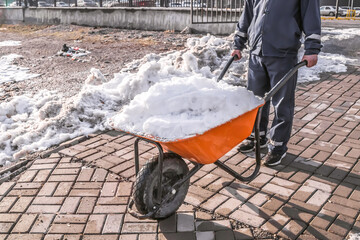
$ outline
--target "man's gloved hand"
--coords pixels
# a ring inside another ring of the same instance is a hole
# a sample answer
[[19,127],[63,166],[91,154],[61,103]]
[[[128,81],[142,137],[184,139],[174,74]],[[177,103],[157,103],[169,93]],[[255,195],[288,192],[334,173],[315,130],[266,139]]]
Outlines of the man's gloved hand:
[[316,65],[318,60],[318,55],[314,54],[315,55],[304,55],[302,59],[302,61],[306,60],[307,62],[307,67],[310,68]]
[[241,51],[239,50],[234,50],[231,55],[231,56],[235,56],[236,54],[237,58],[233,59],[236,61],[241,59],[242,58]]

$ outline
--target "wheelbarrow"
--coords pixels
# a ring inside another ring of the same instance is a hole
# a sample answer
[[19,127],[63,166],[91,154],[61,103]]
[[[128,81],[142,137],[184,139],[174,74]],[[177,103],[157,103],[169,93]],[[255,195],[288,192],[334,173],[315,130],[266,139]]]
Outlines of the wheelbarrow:
[[[133,189],[132,198],[127,209],[131,215],[139,219],[145,219],[147,218],[158,219],[166,218],[176,212],[183,202],[186,196],[190,183],[190,179],[203,165],[213,163],[240,181],[250,181],[255,178],[259,171],[261,163],[259,135],[259,125],[263,105],[296,73],[299,68],[307,64],[305,60],[294,66],[263,98],[264,102],[255,108],[223,124],[209,130],[202,134],[183,139],[168,142],[157,139],[154,137],[144,136],[128,133],[136,137],[134,144],[135,165],[136,179]],[[224,155],[245,139],[252,133],[253,129],[255,133],[255,167],[252,173],[248,176],[244,176],[239,174],[218,159]],[[144,141],[153,145],[157,148],[159,153],[151,159],[139,170],[139,141]],[[232,57],[227,63],[218,78],[218,82],[221,80],[236,57]],[[188,159],[194,165],[190,171],[183,158]],[[134,204],[137,210],[132,209]]]

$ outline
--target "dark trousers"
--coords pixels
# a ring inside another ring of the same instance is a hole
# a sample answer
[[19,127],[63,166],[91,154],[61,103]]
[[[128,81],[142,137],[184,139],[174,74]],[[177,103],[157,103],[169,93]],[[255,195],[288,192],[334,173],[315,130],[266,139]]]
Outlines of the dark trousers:
[[[272,97],[271,101],[270,101],[274,108],[274,118],[269,133],[269,151],[280,154],[287,152],[287,144],[291,134],[295,102],[295,91],[297,80],[297,73]],[[271,57],[257,56],[251,54],[249,59],[248,82],[248,89],[254,92],[254,94],[261,97],[273,87],[297,62],[297,56],[279,57]],[[270,103],[268,101],[263,108],[260,124],[260,136],[266,136],[268,131],[267,129],[269,118]]]

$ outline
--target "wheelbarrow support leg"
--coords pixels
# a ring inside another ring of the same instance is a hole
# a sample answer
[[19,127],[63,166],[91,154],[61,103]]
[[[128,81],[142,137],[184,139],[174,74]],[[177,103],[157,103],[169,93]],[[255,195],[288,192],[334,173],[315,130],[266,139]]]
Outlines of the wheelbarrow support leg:
[[[163,157],[164,153],[162,147],[159,143],[143,138],[138,137],[135,141],[134,144],[134,149],[135,169],[136,175],[138,174],[139,170],[139,141],[141,140],[145,141],[154,145],[158,148],[159,154],[158,160],[159,172],[162,173],[163,165]],[[162,174],[159,174],[159,187],[157,190],[157,194],[158,198],[157,200],[159,204],[161,202],[162,190]]]
[[260,135],[259,130],[262,107],[258,109],[258,111],[255,123],[255,154],[256,162],[255,169],[251,175],[246,177],[239,174],[222,162],[218,160],[215,163],[216,165],[237,179],[241,181],[250,181],[254,179],[258,173],[261,165],[260,143]]

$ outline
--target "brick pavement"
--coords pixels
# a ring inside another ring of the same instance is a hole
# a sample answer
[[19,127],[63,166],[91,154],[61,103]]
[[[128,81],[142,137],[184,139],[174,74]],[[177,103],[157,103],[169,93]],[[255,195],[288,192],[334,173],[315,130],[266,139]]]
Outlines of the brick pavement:
[[[288,154],[281,165],[274,168],[262,167],[258,176],[249,183],[239,182],[212,164],[206,165],[191,178],[191,185],[184,203],[176,214],[162,221],[139,220],[126,213],[134,179],[133,145],[135,138],[120,132],[112,131],[91,135],[83,141],[74,141],[46,158],[35,160],[30,167],[17,178],[0,184],[0,239],[118,239],[122,240],[169,239],[243,239],[264,238],[315,239],[344,239],[352,232],[360,232],[360,140],[360,72],[358,68],[349,74],[335,74],[320,82],[299,85],[296,94],[296,111],[292,137],[290,141]],[[220,159],[241,173],[253,167],[254,161],[252,157],[241,154],[234,149]],[[158,152],[154,147],[142,141],[140,148],[141,164]]]

